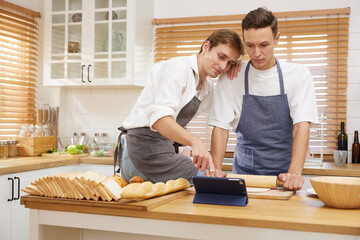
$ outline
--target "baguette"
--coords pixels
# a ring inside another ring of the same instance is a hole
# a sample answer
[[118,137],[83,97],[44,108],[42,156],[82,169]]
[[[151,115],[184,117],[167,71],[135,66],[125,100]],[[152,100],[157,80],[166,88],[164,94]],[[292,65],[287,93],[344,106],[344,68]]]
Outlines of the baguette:
[[188,188],[190,187],[190,183],[185,179],[184,178],[180,178],[176,180],[168,180],[166,183],[160,182],[154,184],[148,181],[146,181],[142,183],[134,183],[130,184],[123,188],[121,194],[121,198],[126,199],[144,199],[162,195],[173,192]]

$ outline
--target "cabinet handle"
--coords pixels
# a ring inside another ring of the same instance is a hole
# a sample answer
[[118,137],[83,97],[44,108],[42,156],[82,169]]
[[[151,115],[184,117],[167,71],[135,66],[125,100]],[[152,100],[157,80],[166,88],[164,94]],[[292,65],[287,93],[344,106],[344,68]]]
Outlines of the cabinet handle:
[[85,65],[82,65],[81,74],[81,80],[84,84],[85,82],[83,79],[83,72]]
[[14,179],[9,177],[9,178],[7,179],[12,181],[11,185],[12,183],[12,195],[11,199],[6,199],[9,201],[13,201],[14,199]]
[[89,70],[91,66],[92,65],[88,65],[88,82],[91,83],[90,78],[89,79],[90,74]]
[[17,195],[18,193],[17,197],[14,197],[14,200],[19,200],[20,198],[20,178],[18,177],[14,177],[15,180],[18,180],[18,189],[17,193],[18,191]]

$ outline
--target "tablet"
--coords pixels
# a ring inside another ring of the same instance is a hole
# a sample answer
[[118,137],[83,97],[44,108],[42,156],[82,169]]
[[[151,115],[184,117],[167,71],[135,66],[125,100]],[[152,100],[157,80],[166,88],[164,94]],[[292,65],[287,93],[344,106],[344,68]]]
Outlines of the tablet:
[[241,178],[222,178],[214,177],[194,176],[193,181],[195,188],[196,192],[193,203],[208,204],[224,205],[239,206],[245,206],[248,202],[248,198],[246,188],[245,180]]

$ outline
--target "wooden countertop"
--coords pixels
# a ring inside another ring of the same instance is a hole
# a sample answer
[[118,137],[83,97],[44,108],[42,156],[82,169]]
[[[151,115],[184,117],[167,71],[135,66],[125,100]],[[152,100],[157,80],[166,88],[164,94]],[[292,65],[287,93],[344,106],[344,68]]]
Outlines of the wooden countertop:
[[0,159],[0,175],[7,174],[15,173],[34,170],[70,165],[83,163],[92,164],[106,164],[113,165],[113,158],[109,157],[99,157],[81,156],[73,155],[75,156],[69,155],[58,155],[54,157],[15,157],[3,159]]
[[306,175],[318,175],[339,176],[343,176],[360,177],[360,164],[356,164],[350,163],[345,164],[344,167],[338,167],[332,162],[323,162],[323,166],[305,166],[303,170],[303,174]]
[[148,211],[140,211],[128,209],[116,209],[109,207],[94,207],[84,206],[74,203],[69,204],[49,203],[49,201],[41,201],[34,202],[25,200],[24,203],[27,208],[70,212],[100,214],[131,217],[200,223],[206,223],[224,225],[278,229],[328,233],[332,233],[354,235],[360,235],[360,209],[338,209],[326,207],[318,198],[309,196],[304,192],[300,191],[292,199],[286,200],[249,199],[249,204],[245,207],[240,207],[213,205],[197,204],[193,204],[193,195],[182,196],[174,200],[152,209]]
[[[89,156],[69,155],[57,155],[50,157],[14,157],[10,158],[0,159],[0,175],[41,169],[82,163],[87,164],[98,164],[113,165],[113,157],[93,157]],[[342,167],[336,167],[333,162],[324,162],[322,166],[305,166],[303,172],[304,175],[318,175],[339,176],[343,176],[360,177],[360,164],[353,164],[349,163]]]

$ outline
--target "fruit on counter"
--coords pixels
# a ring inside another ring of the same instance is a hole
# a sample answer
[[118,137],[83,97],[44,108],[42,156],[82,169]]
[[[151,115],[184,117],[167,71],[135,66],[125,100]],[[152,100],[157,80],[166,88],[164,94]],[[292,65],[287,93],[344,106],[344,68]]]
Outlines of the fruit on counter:
[[53,148],[49,150],[46,150],[45,153],[60,154],[73,154],[71,155],[79,154],[83,154],[86,148],[84,145],[67,145],[63,151],[58,150],[60,149]]
[[71,145],[67,146],[67,152],[72,155],[78,154],[78,150],[76,146],[77,145]]

